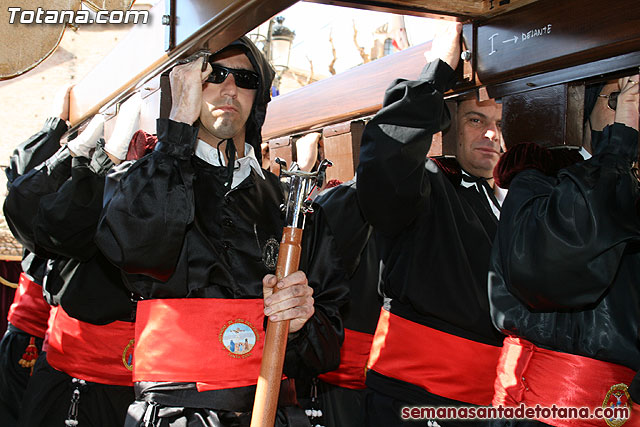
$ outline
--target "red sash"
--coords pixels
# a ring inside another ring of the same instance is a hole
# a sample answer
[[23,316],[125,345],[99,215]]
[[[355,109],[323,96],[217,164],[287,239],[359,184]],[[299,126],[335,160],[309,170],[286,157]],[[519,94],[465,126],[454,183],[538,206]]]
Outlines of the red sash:
[[[529,407],[539,406],[544,407],[590,407],[593,414],[593,408],[602,407],[607,400],[607,406],[618,401],[609,392],[613,386],[624,384],[629,385],[635,374],[633,370],[623,366],[586,357],[540,348],[523,339],[515,337],[507,337],[504,341],[502,353],[500,357],[495,385],[494,406],[518,406],[522,403]],[[539,419],[544,423],[560,427],[592,426],[607,427],[604,419]],[[640,420],[629,421],[624,426],[638,425]]]
[[106,325],[96,325],[80,321],[67,315],[60,306],[52,308],[54,312],[49,333],[49,338],[47,352],[47,360],[52,367],[73,377],[102,384],[132,386],[133,350],[134,324],[130,322],[115,321]]
[[365,389],[365,383],[366,371],[373,335],[355,331],[345,328],[345,337],[340,352],[340,364],[338,369],[318,376],[322,381],[342,387],[353,389]]
[[264,342],[263,323],[263,299],[203,299],[187,298],[183,299],[159,299],[140,301],[137,307],[134,381],[196,382],[199,391],[222,389],[255,385],[259,375]]
[[424,326],[393,314],[382,308],[377,328],[374,337],[368,367],[380,374],[416,385],[431,393],[451,399],[478,405],[490,405],[493,395],[493,385],[495,380],[496,368],[501,348],[473,341]]
[[44,338],[47,327],[47,322],[51,308],[44,298],[41,285],[34,282],[23,272],[19,278],[19,286],[15,293],[14,300],[10,308],[8,315],[8,321],[21,330],[33,336],[40,338]]

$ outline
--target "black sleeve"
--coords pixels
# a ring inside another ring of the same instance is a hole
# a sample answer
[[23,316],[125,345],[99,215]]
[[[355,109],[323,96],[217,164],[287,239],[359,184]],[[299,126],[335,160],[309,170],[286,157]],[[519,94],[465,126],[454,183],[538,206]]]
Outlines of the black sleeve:
[[25,248],[39,256],[47,258],[53,256],[35,243],[34,236],[34,225],[38,210],[39,204],[43,196],[56,192],[63,183],[69,178],[71,171],[71,156],[66,146],[59,149],[56,153],[43,163],[15,180],[9,185],[9,191],[4,203],[4,213],[11,231],[17,240],[25,246]]
[[43,196],[39,206],[34,228],[34,236],[36,245],[52,253],[86,262],[98,251],[94,241],[95,232],[102,208],[105,176],[113,164],[104,150],[104,141],[100,140],[91,160],[83,157],[74,157],[72,163],[71,179],[64,183],[57,192]]
[[365,219],[358,202],[355,179],[336,187],[324,191],[314,200],[314,211],[326,219],[325,226],[333,237],[336,247],[336,254],[345,273],[345,284],[349,290],[349,297],[347,303],[342,307],[341,312],[345,328],[364,333],[373,334],[376,328],[382,303],[381,297],[378,293],[379,267],[379,259],[372,228]]
[[42,129],[17,147],[14,151],[9,160],[9,165],[5,170],[9,184],[22,175],[29,171],[49,158],[60,148],[59,142],[61,137],[67,129],[67,125],[65,121],[55,117],[51,117],[46,120]]
[[425,205],[430,194],[430,186],[425,169],[426,156],[430,148],[432,136],[447,127],[450,122],[449,110],[444,106],[443,93],[452,82],[453,70],[443,61],[436,61],[428,64],[417,81],[396,80],[386,91],[382,108],[366,126],[363,135],[357,177],[358,194],[363,211],[369,222],[380,232],[391,235],[396,234],[414,219],[419,209]]
[[193,222],[194,215],[192,155],[197,138],[198,128],[166,119],[157,119],[158,141],[154,152],[132,165],[119,182],[104,209],[97,228],[96,239],[99,248],[108,259],[127,273],[146,275],[162,281],[167,280],[174,271],[183,243],[187,226]]
[[499,242],[507,286],[512,293],[531,308],[545,311],[581,308],[594,303],[605,293],[616,275],[621,258],[629,241],[640,237],[640,220],[636,206],[638,198],[638,183],[631,171],[631,162],[636,158],[638,132],[619,123],[611,126],[610,139],[604,151],[588,160],[560,170],[557,177],[548,177],[537,171],[529,170],[520,173],[513,181],[501,212]]
[[[60,148],[59,142],[61,137],[67,129],[67,125],[65,121],[57,117],[50,117],[45,122],[42,129],[17,147],[13,152],[9,159],[9,166],[5,168],[5,173],[7,177],[7,187],[16,180],[19,176],[23,175],[42,163],[56,153]],[[32,253],[25,249],[23,254],[22,269],[35,281],[41,285],[43,279],[46,260]]]
[[348,296],[344,272],[336,255],[335,241],[318,212],[314,212],[311,219],[305,228],[303,239],[303,248],[300,269],[306,273],[310,285],[314,290],[314,302],[315,312],[300,331],[290,336],[285,357],[284,372],[288,377],[297,378],[312,377],[338,368],[340,358],[340,349],[344,336],[343,325],[340,313],[341,307],[346,303]]

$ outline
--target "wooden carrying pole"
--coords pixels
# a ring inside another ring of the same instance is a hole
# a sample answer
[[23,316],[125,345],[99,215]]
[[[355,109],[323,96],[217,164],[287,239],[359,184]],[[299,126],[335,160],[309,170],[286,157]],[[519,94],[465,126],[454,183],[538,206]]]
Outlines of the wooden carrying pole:
[[[274,423],[280,387],[289,328],[289,320],[274,322],[269,320],[267,326],[263,356],[251,421],[251,427],[272,427]],[[301,250],[302,229],[293,227],[285,227],[280,245],[276,275],[278,281],[298,270]],[[276,287],[273,292],[278,292]]]
[[[289,193],[285,205],[285,224],[279,250],[278,261],[276,269],[276,276],[279,281],[298,270],[301,252],[301,244],[306,214],[312,212],[311,205],[311,195],[315,189],[321,187],[324,179],[326,168],[333,164],[326,159],[322,161],[316,172],[301,172],[295,162],[290,170],[284,171],[284,162],[279,159],[275,159],[281,166],[281,177],[287,177],[289,181]],[[260,374],[257,384],[251,422],[251,427],[273,427],[276,413],[287,343],[289,326],[289,320],[274,322],[268,320]],[[277,293],[277,287],[272,291]]]

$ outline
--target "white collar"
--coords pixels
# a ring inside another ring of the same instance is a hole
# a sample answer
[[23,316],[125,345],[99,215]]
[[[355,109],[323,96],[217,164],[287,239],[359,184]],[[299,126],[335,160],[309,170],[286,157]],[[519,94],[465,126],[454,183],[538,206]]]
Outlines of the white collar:
[[590,159],[592,157],[591,153],[590,153],[583,147],[581,147],[579,152],[583,159],[586,160]]
[[[461,169],[462,175],[471,179],[468,181],[461,179],[460,185],[463,187],[468,188],[474,187],[480,194],[486,198],[493,213],[496,218],[500,219],[500,211],[499,207],[494,205],[494,202],[490,196],[487,192],[488,190],[483,186],[478,185],[474,182],[469,182],[475,178],[466,172],[465,170]],[[507,194],[508,190],[501,188],[494,184],[493,190],[493,194],[500,207],[501,207]]]
[[[262,179],[266,179],[255,155],[254,148],[245,142],[244,147],[244,156],[235,160],[232,188],[234,188],[247,178],[252,168]],[[204,161],[214,166],[226,166],[226,162],[224,156],[217,148],[212,146],[199,138],[195,147],[195,155]]]

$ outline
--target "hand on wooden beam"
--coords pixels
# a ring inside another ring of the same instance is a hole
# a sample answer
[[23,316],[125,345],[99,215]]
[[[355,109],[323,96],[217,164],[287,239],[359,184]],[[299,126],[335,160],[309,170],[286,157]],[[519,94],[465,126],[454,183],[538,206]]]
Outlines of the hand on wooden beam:
[[432,49],[424,53],[428,63],[438,59],[440,59],[448,64],[451,68],[455,70],[459,62],[461,53],[460,36],[462,29],[462,24],[458,22],[446,22],[442,30],[437,33],[432,42],[431,48]]
[[202,69],[204,61],[204,57],[200,57],[195,60],[175,67],[170,74],[170,79],[172,102],[172,106],[169,118],[175,121],[193,125],[200,115],[202,99],[202,86],[212,70],[211,66],[208,64],[203,72]]
[[618,96],[615,117],[615,122],[621,123],[638,131],[639,122],[639,83],[640,75],[633,75],[633,76],[621,78],[618,82],[620,89],[620,93]]
[[51,112],[49,117],[58,117],[64,121],[68,121],[69,117],[69,95],[73,85],[68,85],[63,87],[57,92],[53,103]]
[[296,141],[297,163],[302,171],[311,172],[316,164],[318,157],[318,143],[321,137],[320,132],[314,132],[303,136]]

